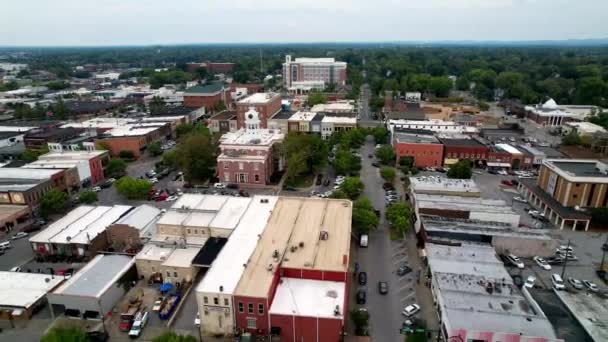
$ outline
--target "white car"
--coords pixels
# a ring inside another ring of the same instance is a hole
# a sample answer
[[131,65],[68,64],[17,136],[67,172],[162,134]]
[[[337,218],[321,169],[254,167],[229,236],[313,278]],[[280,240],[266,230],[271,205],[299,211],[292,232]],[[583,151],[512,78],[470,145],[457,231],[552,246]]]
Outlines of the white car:
[[148,320],[148,312],[146,311],[137,316],[131,327],[131,329],[128,333],[129,337],[134,338],[139,337]]
[[528,276],[524,284],[525,287],[529,288],[533,288],[535,283],[536,277],[535,277],[531,275],[529,276]]
[[154,302],[152,310],[153,312],[157,312],[161,309],[163,301],[162,299],[159,299]]
[[507,171],[503,170],[499,170],[497,173],[500,175],[506,176],[508,175]]
[[195,326],[199,327],[201,322],[200,319],[200,312],[197,312],[196,316],[194,320],[194,322]]
[[405,307],[402,313],[404,316],[409,317],[414,315],[420,311],[420,306],[417,304],[412,304],[406,307]]
[[551,265],[548,264],[542,257],[536,256],[533,259],[539,267],[543,268],[545,270],[551,270]]
[[522,269],[524,268],[524,264],[519,257],[516,256],[512,254],[510,254],[506,256],[507,260],[513,265],[520,269]]
[[582,280],[583,285],[589,289],[590,291],[594,292],[598,292],[599,290],[598,286],[592,282],[587,280]]
[[174,195],[173,196],[169,196],[165,201],[170,201],[168,202],[176,201],[178,198],[178,196]]
[[99,192],[101,191],[101,187],[97,186],[96,186],[92,188],[92,191],[95,192]]
[[11,267],[10,272],[21,272],[21,267],[17,266],[16,266],[12,268]]
[[183,191],[181,189],[177,189],[176,192],[177,195],[179,196],[183,195]]
[[579,280],[575,278],[569,276],[568,281],[572,286],[574,288],[578,290],[584,289],[583,288],[583,283]]
[[551,279],[553,286],[555,290],[564,290],[565,288],[565,286],[563,280],[559,274],[554,274],[556,273],[552,274]]
[[572,246],[562,245],[558,247],[556,251],[558,252],[563,251],[573,252],[574,250]]
[[519,202],[522,203],[527,203],[527,200],[522,197],[518,196],[514,197],[513,196],[513,201]]
[[150,183],[154,184],[158,183],[159,180],[155,177],[151,178],[149,180]]
[[15,240],[29,236],[27,232],[19,232],[17,233],[10,239]]
[[214,186],[215,189],[225,189],[226,187],[226,185],[222,183],[215,183]]

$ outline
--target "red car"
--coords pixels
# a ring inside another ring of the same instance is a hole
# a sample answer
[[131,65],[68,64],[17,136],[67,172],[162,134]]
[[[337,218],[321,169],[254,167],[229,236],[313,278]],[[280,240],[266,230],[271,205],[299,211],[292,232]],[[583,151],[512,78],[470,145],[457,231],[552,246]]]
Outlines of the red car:
[[164,201],[170,196],[165,192],[163,192],[154,197],[154,200],[158,202]]
[[514,185],[512,181],[510,180],[503,180],[500,182],[504,185],[508,186],[512,186]]

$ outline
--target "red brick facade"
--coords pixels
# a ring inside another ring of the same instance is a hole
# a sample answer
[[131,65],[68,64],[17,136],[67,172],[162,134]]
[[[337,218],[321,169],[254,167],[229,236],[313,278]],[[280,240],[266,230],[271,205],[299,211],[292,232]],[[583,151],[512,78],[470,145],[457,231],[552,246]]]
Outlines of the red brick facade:
[[393,148],[398,162],[401,157],[409,156],[414,158],[414,166],[419,168],[428,167],[438,167],[443,165],[443,145],[439,144],[417,143],[402,143],[394,142]]
[[478,161],[483,161],[487,160],[488,156],[489,150],[486,146],[480,145],[476,146],[460,145],[445,145],[444,155],[446,159],[450,159],[469,160],[473,162]]
[[224,92],[219,92],[221,93],[207,95],[195,94],[184,94],[184,99],[183,106],[189,108],[199,108],[204,107],[207,109],[213,108],[217,105],[222,102],[224,97]]
[[237,116],[237,128],[244,128],[245,114],[252,106],[259,114],[260,122],[260,128],[268,128],[268,120],[276,113],[281,110],[281,98],[279,94],[271,94],[272,98],[268,99],[266,102],[262,103],[237,102],[236,106]]

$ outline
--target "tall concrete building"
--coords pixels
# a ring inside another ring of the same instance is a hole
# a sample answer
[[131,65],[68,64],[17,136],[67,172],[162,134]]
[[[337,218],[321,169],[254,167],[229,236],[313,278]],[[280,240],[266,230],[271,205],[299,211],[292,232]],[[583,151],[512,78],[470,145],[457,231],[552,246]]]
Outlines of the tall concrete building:
[[344,85],[347,77],[346,71],[348,63],[337,61],[333,58],[296,58],[293,61],[291,55],[286,55],[285,63],[283,63],[283,78],[285,88],[301,93],[305,93],[313,89],[324,89],[328,84]]

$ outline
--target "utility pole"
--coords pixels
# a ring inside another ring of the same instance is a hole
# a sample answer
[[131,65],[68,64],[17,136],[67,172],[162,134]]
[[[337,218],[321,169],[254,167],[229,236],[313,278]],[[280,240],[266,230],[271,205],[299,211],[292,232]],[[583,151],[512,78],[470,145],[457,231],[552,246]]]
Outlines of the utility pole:
[[571,242],[569,238],[567,246],[565,253],[565,256],[562,269],[561,276],[561,277],[563,281],[564,277],[567,261],[568,259],[568,255],[570,250],[570,244]]
[[601,246],[603,252],[602,253],[602,259],[600,267],[600,270],[602,270],[604,269],[604,265],[606,253],[606,251],[608,248],[608,236],[607,234],[605,243]]

